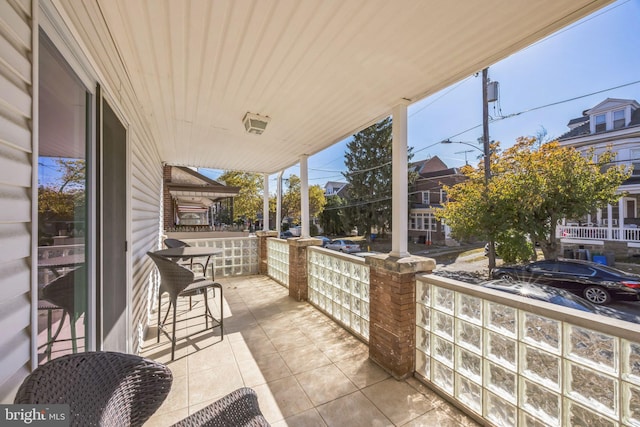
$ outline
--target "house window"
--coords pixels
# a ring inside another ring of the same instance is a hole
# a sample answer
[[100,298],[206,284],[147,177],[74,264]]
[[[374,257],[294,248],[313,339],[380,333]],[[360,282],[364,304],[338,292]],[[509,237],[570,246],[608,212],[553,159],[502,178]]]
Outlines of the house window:
[[427,205],[430,204],[430,192],[428,191],[423,191],[422,194],[422,203]]
[[437,221],[432,213],[411,213],[410,218],[409,225],[409,229],[413,230],[422,231],[429,230],[433,231],[437,231]]
[[640,149],[632,149],[630,152],[630,159],[633,170],[632,172],[633,176],[640,176]]
[[447,201],[447,192],[443,189],[441,189],[440,192],[440,202],[441,204]]
[[613,129],[619,129],[625,127],[625,111],[623,110],[613,111]]
[[603,114],[595,116],[595,132],[601,132],[606,131],[606,114]]

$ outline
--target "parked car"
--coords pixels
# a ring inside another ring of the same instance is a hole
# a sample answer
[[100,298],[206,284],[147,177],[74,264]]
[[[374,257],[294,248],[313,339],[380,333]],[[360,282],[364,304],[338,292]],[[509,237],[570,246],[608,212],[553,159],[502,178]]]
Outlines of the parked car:
[[283,239],[287,239],[295,236],[290,232],[292,231],[287,230],[287,231],[280,232],[280,238]]
[[295,237],[300,237],[301,235],[301,226],[294,226],[290,228],[289,229],[288,231]]
[[331,241],[332,240],[325,236],[314,236],[314,238],[319,239],[322,241],[322,247],[326,247]]
[[352,241],[350,240],[338,239],[332,241],[325,246],[326,248],[346,253],[360,252],[362,250],[360,246]]
[[517,282],[510,280],[503,280],[499,279],[480,284],[484,287],[510,293],[512,294],[560,305],[566,307],[619,319],[636,323],[640,323],[640,316],[625,312],[609,307],[594,304],[566,290],[552,287],[547,285],[542,285],[526,282]]
[[491,277],[498,279],[516,280],[561,288],[579,294],[592,303],[597,304],[606,304],[614,300],[629,300],[638,301],[640,294],[640,275],[629,273],[607,266],[587,261],[575,260],[543,260],[524,265],[505,266],[494,269]]

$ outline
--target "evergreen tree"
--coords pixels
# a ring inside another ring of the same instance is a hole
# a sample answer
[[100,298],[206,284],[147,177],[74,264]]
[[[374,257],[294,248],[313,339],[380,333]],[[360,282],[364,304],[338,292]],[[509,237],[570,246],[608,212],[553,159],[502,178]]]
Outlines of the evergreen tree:
[[[374,228],[382,235],[392,224],[392,120],[388,117],[355,135],[347,145],[348,150],[345,154],[345,165],[348,171],[343,173],[349,185],[348,192],[348,206],[345,210],[346,221],[348,226],[356,226],[359,233],[368,236]],[[409,159],[413,156],[408,149]]]

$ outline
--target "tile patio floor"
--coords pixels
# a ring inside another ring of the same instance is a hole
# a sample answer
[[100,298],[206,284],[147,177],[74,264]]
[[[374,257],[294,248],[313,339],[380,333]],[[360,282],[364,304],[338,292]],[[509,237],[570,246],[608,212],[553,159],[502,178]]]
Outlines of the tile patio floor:
[[[294,301],[288,297],[288,290],[266,276],[250,276],[219,280],[224,285],[225,335],[221,342],[219,328],[199,333],[201,318],[180,323],[175,361],[170,362],[170,346],[167,338],[161,335],[161,343],[156,343],[155,328],[150,328],[142,355],[169,364],[174,376],[172,390],[164,403],[145,426],[168,426],[241,386],[252,387],[257,393],[263,414],[273,427],[292,426],[366,427],[379,426],[433,426],[444,427],[477,426],[474,422],[413,378],[398,382],[368,359],[368,347],[308,303]],[[194,297],[194,306],[189,316],[202,313],[203,305],[201,297]],[[188,299],[177,308],[181,318],[187,315]],[[219,293],[214,304],[219,308]]]

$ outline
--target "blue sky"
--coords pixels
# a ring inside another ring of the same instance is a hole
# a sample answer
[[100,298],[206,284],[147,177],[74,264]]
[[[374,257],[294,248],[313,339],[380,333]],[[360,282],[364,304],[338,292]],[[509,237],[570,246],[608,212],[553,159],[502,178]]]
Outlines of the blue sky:
[[[489,67],[489,78],[499,83],[499,102],[490,104],[489,114],[493,119],[519,113],[519,115],[491,121],[489,126],[490,138],[501,142],[503,148],[512,145],[519,136],[532,136],[544,128],[550,137],[557,137],[567,131],[567,122],[607,98],[634,99],[640,101],[640,0],[619,0],[609,6],[541,41]],[[471,149],[463,144],[436,144],[445,139],[475,143],[482,134],[482,84],[480,76],[470,76],[435,94],[409,106],[408,140],[415,153],[414,161],[437,155],[450,167],[462,166],[466,162],[463,151]],[[344,181],[340,173],[344,168],[345,140],[309,158],[309,185],[323,185],[328,181]],[[285,178],[292,174],[300,175],[298,165],[284,171]],[[476,163],[476,153],[468,152],[467,157],[470,163]],[[276,175],[270,177],[270,189],[276,190]],[[215,178],[220,172],[200,170]]]

